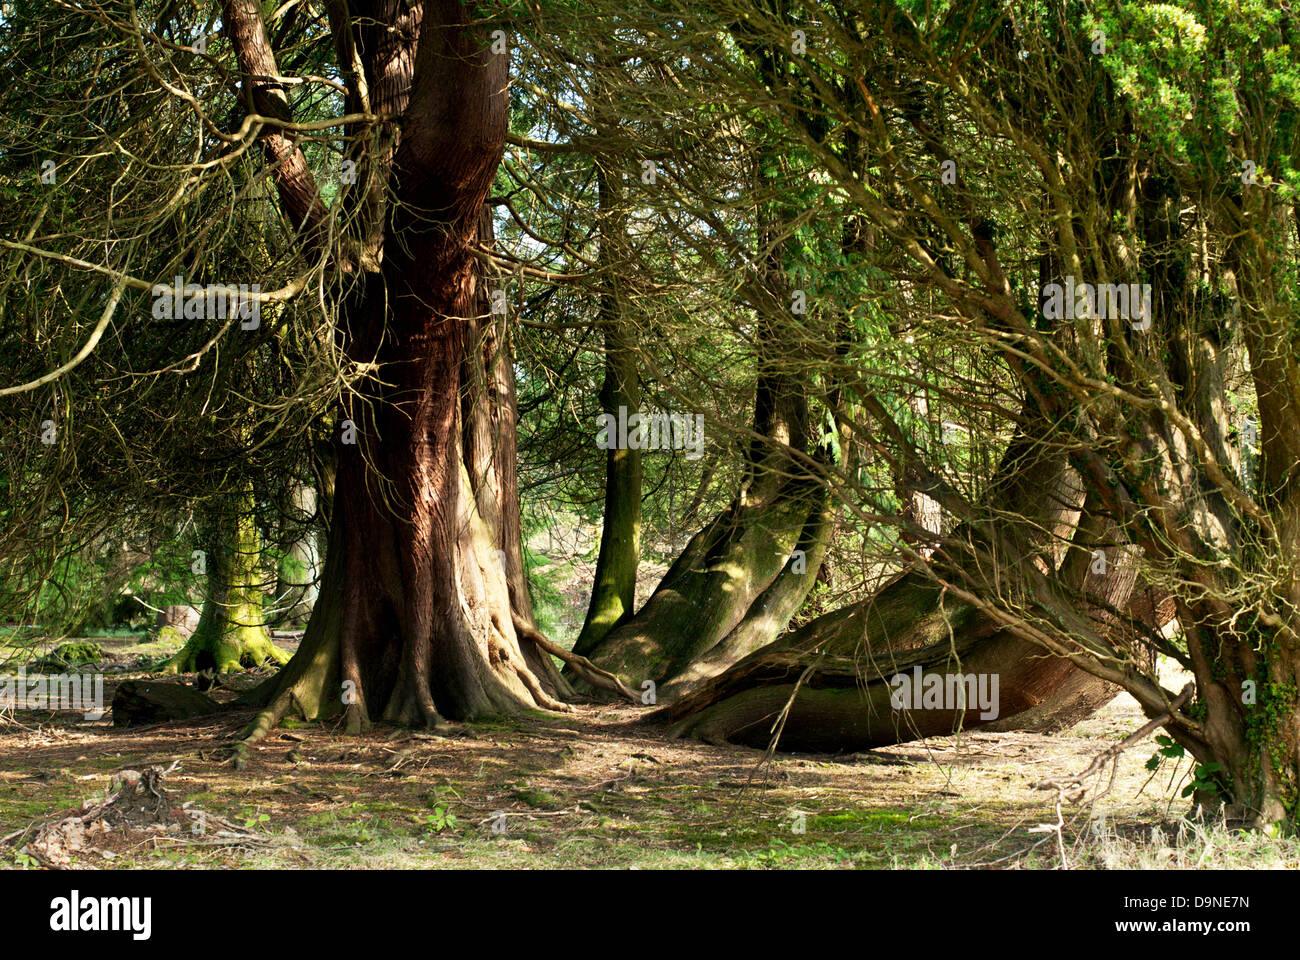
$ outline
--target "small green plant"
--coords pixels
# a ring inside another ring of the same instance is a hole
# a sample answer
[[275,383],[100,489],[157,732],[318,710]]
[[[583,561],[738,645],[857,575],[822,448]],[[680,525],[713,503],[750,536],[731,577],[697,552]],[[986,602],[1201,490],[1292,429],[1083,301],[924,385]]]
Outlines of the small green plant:
[[1199,791],[1216,796],[1220,793],[1218,782],[1218,776],[1224,769],[1221,764],[1214,762],[1204,764],[1197,764],[1192,779],[1180,794],[1184,797],[1188,797]]
[[1165,758],[1180,758],[1186,755],[1184,747],[1178,744],[1169,737],[1164,735],[1159,735],[1155,739],[1160,746],[1156,753],[1151,756],[1146,763],[1146,769],[1153,772],[1157,770]]
[[433,811],[420,822],[426,835],[440,833],[446,830],[456,830],[460,824],[459,819],[445,807],[439,805],[434,807]]
[[252,816],[246,819],[244,823],[245,830],[251,830],[260,825],[270,820],[269,814],[261,813],[260,815]]
[[23,851],[19,851],[14,856],[13,863],[18,869],[27,870],[31,870],[38,869],[40,865],[37,859]]
[[[1217,761],[1203,764],[1197,763],[1194,768],[1192,779],[1181,792],[1181,796],[1190,797],[1198,791],[1216,796],[1220,794],[1219,784],[1224,768]],[[1185,748],[1167,736],[1161,735],[1155,738],[1159,748],[1146,762],[1146,769],[1153,772],[1159,768],[1164,759],[1181,758],[1186,755]]]

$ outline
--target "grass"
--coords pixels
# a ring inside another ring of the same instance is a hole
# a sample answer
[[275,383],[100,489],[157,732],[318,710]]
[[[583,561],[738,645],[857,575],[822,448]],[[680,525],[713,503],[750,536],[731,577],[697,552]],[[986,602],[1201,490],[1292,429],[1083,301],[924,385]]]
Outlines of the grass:
[[[1300,865],[1300,842],[1182,821],[1181,781],[1173,769],[1153,778],[1144,765],[1153,745],[1146,743],[1122,755],[1111,791],[1066,810],[1061,838],[1035,829],[1057,821],[1053,794],[1034,788],[1038,781],[1079,770],[1118,735],[1141,724],[1136,706],[1121,699],[1068,733],[1052,736],[977,733],[844,756],[780,755],[762,766],[759,751],[664,739],[663,729],[635,724],[639,711],[628,705],[580,706],[572,715],[465,725],[445,736],[381,727],[364,736],[348,737],[334,724],[290,722],[247,751],[243,769],[230,762],[229,743],[246,716],[218,715],[188,724],[125,731],[69,714],[0,715],[0,837],[102,794],[113,772],[181,761],[166,783],[177,816],[170,832],[119,831],[78,856],[78,865],[101,867],[438,868],[950,869],[988,866],[1051,869],[1070,868],[1294,868]],[[249,841],[195,843],[189,818],[200,813],[223,819],[252,835]],[[20,848],[0,847],[0,868],[30,868]],[[109,655],[133,643],[126,637],[100,640]]]

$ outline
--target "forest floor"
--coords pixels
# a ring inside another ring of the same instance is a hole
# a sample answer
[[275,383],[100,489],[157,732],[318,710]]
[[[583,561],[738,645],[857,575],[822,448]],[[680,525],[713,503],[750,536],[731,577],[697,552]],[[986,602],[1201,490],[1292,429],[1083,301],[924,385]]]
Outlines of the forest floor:
[[[974,733],[847,755],[778,755],[765,762],[761,751],[668,739],[629,705],[580,705],[569,715],[466,726],[443,736],[382,726],[364,736],[348,736],[333,725],[289,723],[241,755],[231,752],[232,737],[250,715],[225,713],[195,721],[122,729],[69,712],[0,714],[0,865],[17,868],[54,864],[73,867],[436,868],[823,868],[1298,867],[1300,845],[1184,821],[1187,762],[1168,758],[1154,774],[1145,767],[1158,746],[1149,738],[1121,755],[1114,770],[1091,783],[1084,801],[1064,804],[1059,832],[1055,792],[1034,785],[1082,771],[1094,757],[1143,725],[1137,705],[1124,694],[1093,717],[1060,735]],[[165,651],[126,638],[101,640],[110,672],[105,692]],[[142,791],[132,806],[102,802],[152,766],[166,770],[155,792]],[[250,673],[230,680],[235,689],[256,681]]]

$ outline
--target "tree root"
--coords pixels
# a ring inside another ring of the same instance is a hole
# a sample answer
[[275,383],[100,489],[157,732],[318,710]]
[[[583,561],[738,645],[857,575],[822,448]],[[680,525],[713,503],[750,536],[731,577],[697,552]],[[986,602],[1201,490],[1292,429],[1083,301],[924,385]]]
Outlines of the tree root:
[[219,674],[238,672],[246,667],[255,668],[269,662],[282,666],[288,662],[290,655],[274,644],[265,634],[247,639],[229,635],[214,639],[210,634],[195,633],[183,648],[161,666],[159,672],[169,675],[198,672],[211,667]]
[[562,660],[578,674],[581,679],[592,686],[613,692],[634,703],[641,703],[641,697],[625,685],[619,677],[597,666],[585,657],[565,650],[552,642],[539,631],[516,615],[512,613],[512,620],[516,633],[520,636],[532,642],[545,652]]

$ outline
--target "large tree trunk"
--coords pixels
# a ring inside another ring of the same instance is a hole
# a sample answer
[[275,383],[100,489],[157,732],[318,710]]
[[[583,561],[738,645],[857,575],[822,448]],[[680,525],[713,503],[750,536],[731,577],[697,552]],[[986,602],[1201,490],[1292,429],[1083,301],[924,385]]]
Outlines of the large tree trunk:
[[[1104,571],[1092,569],[1096,545],[1114,542],[1112,525],[1090,511],[1083,484],[1060,449],[1021,434],[1008,446],[989,492],[987,516],[970,520],[946,537],[930,563],[899,575],[866,601],[828,613],[754,653],[660,713],[676,734],[767,747],[779,731],[778,747],[791,750],[855,750],[996,724],[1002,729],[1017,728],[1017,718],[1040,730],[1082,718],[1117,693],[1114,685],[1085,675],[1067,659],[1048,656],[1027,636],[940,583],[1051,607],[1053,615],[1075,618],[1081,629],[1123,629],[1114,613],[1130,606],[1137,576],[1131,551],[1109,549]],[[972,707],[893,709],[896,675],[907,675],[918,666],[925,675],[981,674],[998,680],[997,713],[986,717]],[[1043,425],[1032,402],[1026,406],[1026,423]]]
[[[1214,788],[1197,791],[1197,805],[1264,827],[1300,828],[1300,614],[1300,495],[1295,482],[1296,463],[1300,463],[1300,362],[1291,348],[1297,315],[1291,299],[1277,288],[1282,271],[1275,258],[1284,234],[1293,231],[1292,211],[1275,207],[1265,191],[1254,191],[1236,211],[1225,199],[1219,212],[1221,232],[1233,234],[1225,255],[1238,289],[1244,345],[1249,358],[1260,415],[1261,458],[1254,491],[1272,529],[1247,528],[1212,487],[1199,512],[1196,530],[1203,542],[1222,552],[1230,541],[1238,564],[1190,566],[1187,576],[1205,589],[1180,598],[1179,618],[1187,634],[1187,649],[1203,716],[1177,719],[1170,732],[1210,772],[1203,780]],[[1222,402],[1221,365],[1218,331],[1182,330],[1178,346],[1186,357],[1193,407],[1222,464],[1233,464]],[[1247,582],[1250,608],[1228,599],[1242,589]]]
[[[344,401],[344,416],[356,428],[353,445],[345,422],[338,444],[338,468],[322,591],[298,653],[281,674],[256,696],[267,705],[246,735],[259,737],[290,709],[312,718],[346,709],[349,730],[363,729],[373,720],[428,724],[563,706],[550,662],[518,637],[513,623],[526,598],[519,555],[513,451],[513,389],[507,361],[479,324],[487,310],[473,249],[480,235],[482,206],[501,156],[506,128],[508,56],[490,53],[488,40],[460,2],[410,4],[394,1],[374,4],[373,18],[343,25],[366,68],[366,85],[374,113],[404,118],[389,152],[372,153],[362,196],[374,178],[387,179],[392,201],[375,205],[386,210],[380,271],[365,273],[358,293],[348,305],[339,338],[350,359],[379,365]],[[495,410],[461,409],[462,389],[474,396],[495,395]],[[480,427],[495,441],[483,445]]]
[[[1047,655],[1041,646],[981,607],[953,595],[921,571],[903,574],[868,601],[828,613],[746,658],[696,691],[660,712],[675,735],[768,748],[774,741],[781,750],[852,751],[986,727],[997,729],[1051,729],[1081,719],[1114,696],[1118,688],[1083,674],[1069,659]],[[1096,608],[1073,615],[1074,595],[1062,599],[1049,577],[1034,564],[1004,569],[999,587],[1042,602],[1055,615],[1074,619],[1082,633],[1097,628],[1087,615],[1107,621],[1116,634],[1124,628],[1112,611],[1130,605],[1136,573],[1133,554],[1112,557],[1102,575],[1090,569],[1095,539],[1080,537],[1060,573],[1094,599]],[[891,696],[904,688],[897,677],[913,678],[918,667],[923,677],[975,676],[990,684],[992,710],[982,710],[973,695],[964,702],[892,702]],[[982,553],[985,569],[996,554]]]

